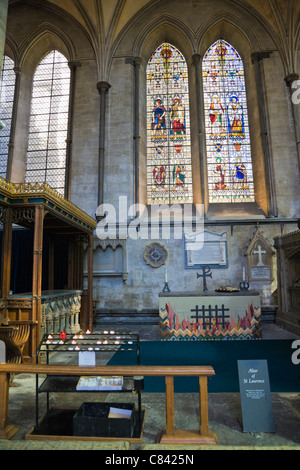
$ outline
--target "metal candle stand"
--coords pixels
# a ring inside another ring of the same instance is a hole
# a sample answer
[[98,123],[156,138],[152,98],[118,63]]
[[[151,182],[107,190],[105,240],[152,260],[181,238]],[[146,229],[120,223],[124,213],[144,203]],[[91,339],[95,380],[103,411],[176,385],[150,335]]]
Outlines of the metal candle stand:
[[250,285],[249,282],[245,281],[241,281],[243,282],[240,282],[239,286],[241,291],[243,291],[248,290]]

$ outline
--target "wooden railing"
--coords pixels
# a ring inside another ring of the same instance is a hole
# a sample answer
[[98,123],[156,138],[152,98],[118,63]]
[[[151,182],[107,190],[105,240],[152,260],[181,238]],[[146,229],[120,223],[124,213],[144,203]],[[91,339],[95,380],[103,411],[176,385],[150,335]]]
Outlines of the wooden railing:
[[[14,364],[0,364],[0,438],[5,439],[9,439],[17,433],[18,429],[14,426],[8,424],[9,378],[9,374],[16,374],[20,373],[31,374],[66,375],[84,376],[93,375],[99,376],[104,375],[141,376],[164,376],[166,387],[165,391],[166,409],[166,429],[162,432],[159,442],[173,444],[217,444],[217,439],[215,434],[209,430],[208,421],[208,398],[207,379],[215,374],[214,369],[210,366],[101,366],[89,367],[70,365]],[[174,412],[174,376],[195,376],[199,377],[200,426],[200,430],[193,431],[187,430],[176,430],[174,424],[175,413]]]

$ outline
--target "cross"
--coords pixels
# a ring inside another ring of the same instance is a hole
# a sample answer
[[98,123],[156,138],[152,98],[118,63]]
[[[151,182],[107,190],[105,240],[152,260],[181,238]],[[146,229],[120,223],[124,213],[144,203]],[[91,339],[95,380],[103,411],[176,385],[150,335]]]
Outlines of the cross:
[[210,268],[208,266],[204,266],[203,268],[202,266],[202,274],[198,274],[197,272],[197,279],[201,277],[203,278],[203,291],[209,290],[207,288],[206,277],[208,277],[212,278],[212,274]]
[[262,260],[262,254],[266,254],[267,253],[264,249],[263,251],[261,245],[258,245],[258,250],[253,251],[254,254],[258,254],[259,258],[259,260],[257,266],[264,266],[264,264]]

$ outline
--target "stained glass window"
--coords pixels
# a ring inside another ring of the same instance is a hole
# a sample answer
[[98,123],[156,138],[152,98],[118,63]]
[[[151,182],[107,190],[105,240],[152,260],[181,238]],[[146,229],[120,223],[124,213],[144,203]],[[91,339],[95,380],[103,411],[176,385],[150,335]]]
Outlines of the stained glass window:
[[254,191],[250,141],[247,106],[244,71],[243,62],[238,52],[230,44],[223,40],[217,40],[207,51],[203,60],[203,78],[207,156],[209,195],[209,201],[218,203],[223,202],[254,202]]
[[148,61],[147,71],[147,204],[159,204],[192,203],[192,180],[189,107],[188,73],[186,61],[179,50],[169,43],[164,43],[157,48]]
[[1,105],[0,120],[2,121],[0,133],[0,175],[2,178],[6,178],[7,168],[7,164],[11,127],[14,97],[15,87],[15,82],[14,61],[7,56],[4,56],[3,63],[1,84],[0,87],[0,107]]
[[26,182],[45,182],[62,194],[64,194],[66,165],[66,155],[68,120],[69,97],[70,81],[70,71],[67,59],[60,53],[54,50],[45,57],[39,64],[34,74],[29,133],[27,157]]

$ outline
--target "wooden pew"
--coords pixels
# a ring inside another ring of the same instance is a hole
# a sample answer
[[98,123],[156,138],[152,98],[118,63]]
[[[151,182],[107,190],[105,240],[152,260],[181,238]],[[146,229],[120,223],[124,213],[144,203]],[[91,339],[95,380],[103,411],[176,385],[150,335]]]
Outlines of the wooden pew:
[[[166,429],[161,434],[159,438],[159,443],[178,444],[217,444],[217,438],[215,434],[209,430],[208,421],[208,401],[207,378],[215,375],[214,369],[210,366],[145,366],[141,365],[137,366],[101,366],[89,367],[73,365],[13,364],[0,364],[0,438],[5,439],[10,439],[19,430],[14,426],[9,426],[8,419],[9,381],[9,374],[23,373],[28,374],[69,375],[87,376],[102,375],[143,376],[164,376],[166,385],[165,397],[166,403]],[[200,418],[200,429],[195,431],[185,430],[176,430],[174,424],[175,413],[174,406],[174,376],[199,376]]]

